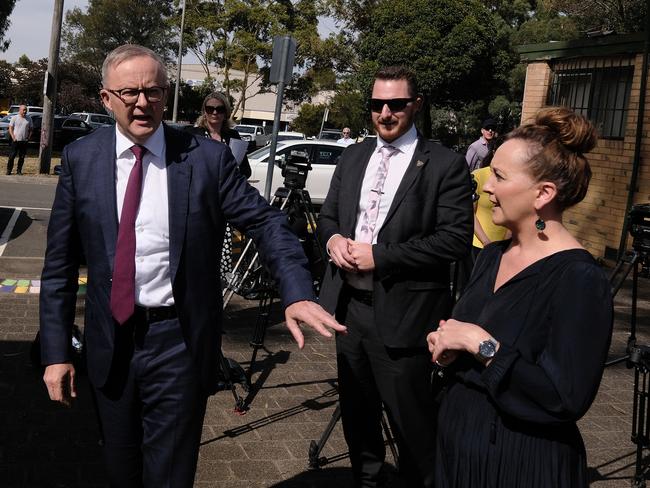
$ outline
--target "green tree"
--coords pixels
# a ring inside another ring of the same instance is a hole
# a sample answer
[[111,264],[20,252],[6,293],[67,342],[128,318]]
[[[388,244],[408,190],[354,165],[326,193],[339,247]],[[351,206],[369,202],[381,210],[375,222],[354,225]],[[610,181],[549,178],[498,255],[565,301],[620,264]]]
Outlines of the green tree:
[[101,75],[101,66],[106,55],[115,48],[126,43],[140,44],[151,49],[166,59],[170,58],[177,47],[177,37],[169,20],[174,13],[174,0],[140,0],[136,2],[129,0],[89,0],[89,6],[84,10],[77,7],[67,13],[62,33],[63,45],[63,58],[79,64],[92,71],[98,80]]
[[365,97],[358,91],[351,90],[349,87],[341,87],[332,100],[329,108],[330,110],[328,119],[331,124],[338,128],[350,127],[354,134],[359,134],[371,128],[370,116]]
[[0,60],[0,99],[7,98],[11,99],[13,97],[14,85],[12,78],[13,78],[14,70],[13,66],[5,60]]
[[272,54],[272,43],[274,36],[290,34],[297,42],[295,65],[298,69],[285,93],[286,99],[294,102],[306,100],[320,89],[334,86],[336,82],[333,70],[338,58],[338,39],[335,34],[326,39],[321,39],[318,33],[318,15],[322,13],[317,0],[278,1],[269,0],[189,0],[186,5],[186,33],[184,44],[198,57],[207,75],[213,65],[223,77],[222,89],[234,99],[233,114],[243,114],[248,99],[260,93],[274,91],[274,87],[269,83],[269,71]]
[[26,55],[22,55],[14,66],[14,77],[16,80],[13,96],[14,102],[32,105],[42,105],[43,94],[42,96],[44,75],[47,70],[47,59],[44,58],[37,61],[31,61]]
[[10,44],[11,40],[4,37],[11,23],[9,18],[15,6],[16,0],[3,0],[0,4],[0,52],[3,52],[7,50]]
[[645,19],[647,8],[647,0],[545,0],[541,2],[549,9],[561,12],[571,18],[581,31],[591,31],[595,30],[606,31],[613,31],[621,33],[639,32],[645,30]]
[[427,135],[431,134],[430,106],[452,105],[477,98],[488,98],[492,91],[494,72],[493,58],[498,30],[489,11],[479,0],[382,0],[373,9],[367,29],[359,34],[358,50],[361,61],[359,75],[367,78],[364,84],[370,88],[373,72],[380,66],[399,64],[407,65],[415,71],[420,87],[425,99],[421,129]]
[[318,136],[326,106],[321,104],[317,105],[306,103],[301,105],[297,117],[292,122],[292,126],[296,131],[303,132],[306,136],[311,137]]
[[57,73],[57,93],[55,106],[58,113],[67,114],[82,111],[99,113],[103,113],[104,109],[99,96],[99,91],[101,86],[101,82],[98,76],[92,71],[85,69],[83,65],[77,62],[68,60],[60,63]]

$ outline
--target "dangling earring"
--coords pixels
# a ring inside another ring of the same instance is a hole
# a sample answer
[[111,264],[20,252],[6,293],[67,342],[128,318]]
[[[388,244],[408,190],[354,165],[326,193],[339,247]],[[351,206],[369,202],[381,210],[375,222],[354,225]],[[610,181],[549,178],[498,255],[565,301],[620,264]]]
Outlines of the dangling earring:
[[538,232],[538,233],[542,233],[545,229],[546,228],[546,224],[543,219],[539,218],[538,218],[535,223],[535,226]]

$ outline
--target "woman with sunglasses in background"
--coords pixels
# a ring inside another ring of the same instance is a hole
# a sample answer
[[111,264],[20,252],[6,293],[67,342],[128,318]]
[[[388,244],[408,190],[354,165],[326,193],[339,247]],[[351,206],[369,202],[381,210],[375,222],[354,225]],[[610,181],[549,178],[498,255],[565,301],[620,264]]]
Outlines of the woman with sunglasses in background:
[[565,108],[551,108],[540,111],[535,120],[512,131],[496,152],[491,163],[491,175],[483,187],[494,206],[492,210],[493,222],[510,230],[513,238],[489,244],[480,254],[463,296],[454,308],[451,319],[442,322],[427,338],[433,361],[444,367],[451,382],[440,403],[436,436],[436,488],[468,487],[587,488],[588,480],[585,447],[576,422],[587,412],[598,390],[610,341],[613,317],[613,306],[609,282],[599,265],[562,224],[563,211],[584,199],[592,172],[584,155],[592,149],[598,140],[593,126],[584,118]]
[[[186,129],[190,132],[209,138],[227,145],[229,144],[231,139],[241,139],[239,133],[230,127],[231,121],[231,110],[228,98],[223,92],[213,92],[205,97],[202,106],[202,112],[196,121],[194,127]],[[251,175],[251,170],[249,162],[245,155],[239,166],[240,172],[248,179]]]
[[[195,126],[187,129],[191,133],[209,138],[224,144],[229,145],[231,139],[241,139],[239,133],[230,127],[231,108],[227,96],[221,92],[213,92],[205,97],[202,106],[202,112],[196,121]],[[234,234],[231,225],[227,224],[224,237],[220,267],[222,282],[228,282],[232,269],[232,245]],[[238,168],[244,177],[249,178],[252,173],[248,159],[245,155]]]

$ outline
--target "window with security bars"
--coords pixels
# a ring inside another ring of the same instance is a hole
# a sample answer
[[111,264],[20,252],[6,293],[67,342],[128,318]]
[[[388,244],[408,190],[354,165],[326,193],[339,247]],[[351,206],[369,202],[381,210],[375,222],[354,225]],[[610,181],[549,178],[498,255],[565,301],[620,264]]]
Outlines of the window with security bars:
[[601,138],[616,139],[622,139],[625,134],[625,127],[634,69],[631,58],[624,59],[620,58],[616,60],[607,59],[597,60],[580,60],[558,63],[552,66],[553,76],[548,98],[548,104],[566,106],[587,117],[596,127]]

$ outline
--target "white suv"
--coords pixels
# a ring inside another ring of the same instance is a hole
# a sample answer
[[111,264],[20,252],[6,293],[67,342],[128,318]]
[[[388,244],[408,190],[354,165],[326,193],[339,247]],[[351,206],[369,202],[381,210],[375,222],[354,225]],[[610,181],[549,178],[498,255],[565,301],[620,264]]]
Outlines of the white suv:
[[78,118],[82,120],[95,129],[102,126],[111,125],[115,125],[115,120],[111,117],[105,114],[90,113],[83,112],[79,113],[73,113],[69,116],[73,117]]
[[[291,151],[304,151],[308,153],[312,164],[312,170],[308,172],[305,188],[309,193],[312,201],[315,205],[322,205],[327,195],[332,177],[339,157],[345,148],[334,141],[320,140],[293,140],[291,141],[278,141],[276,152],[276,163],[274,169],[272,183],[272,196],[278,188],[282,186],[284,179],[281,174],[280,162]],[[266,146],[248,155],[252,173],[248,181],[254,187],[263,195],[265,190],[270,146]]]

